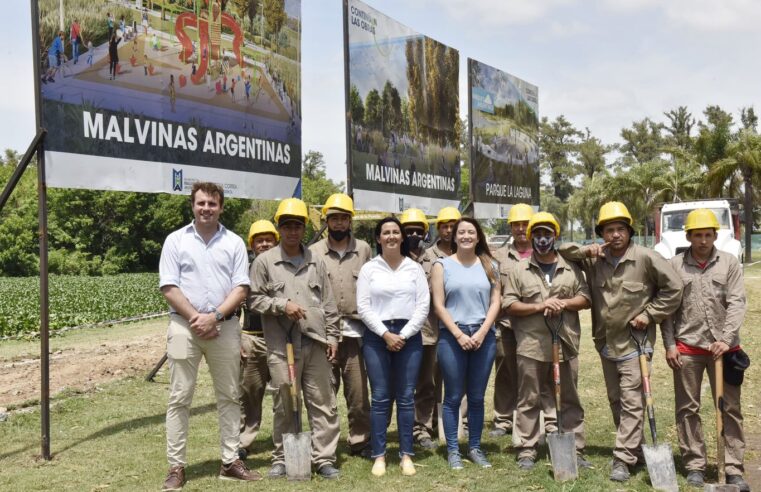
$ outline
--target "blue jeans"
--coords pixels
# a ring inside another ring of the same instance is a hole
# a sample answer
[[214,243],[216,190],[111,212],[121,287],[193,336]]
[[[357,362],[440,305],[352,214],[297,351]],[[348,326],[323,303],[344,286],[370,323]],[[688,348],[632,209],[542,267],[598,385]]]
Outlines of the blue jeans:
[[[444,398],[442,407],[444,432],[446,439],[448,453],[458,452],[457,425],[460,406],[463,396],[467,393],[468,411],[469,449],[479,449],[484,419],[484,397],[491,370],[496,354],[496,342],[494,330],[489,330],[480,348],[474,351],[466,351],[461,348],[458,342],[447,329],[441,329],[438,342],[437,353],[439,366],[442,373],[444,385]],[[481,325],[458,325],[465,335],[472,335],[479,330]]]
[[79,44],[77,40],[73,39],[72,41],[71,39],[72,51],[72,56],[75,64],[77,63],[79,56]]
[[[391,410],[391,402],[395,399],[397,408],[397,423],[400,446],[400,455],[413,455],[414,393],[422,358],[422,335],[418,333],[407,340],[403,348],[398,352],[391,352],[382,338],[367,328],[364,337],[364,341],[362,349],[371,390],[370,426],[371,430],[370,444],[373,458],[385,456],[387,425]],[[406,320],[383,321],[391,333],[398,334],[407,322]]]

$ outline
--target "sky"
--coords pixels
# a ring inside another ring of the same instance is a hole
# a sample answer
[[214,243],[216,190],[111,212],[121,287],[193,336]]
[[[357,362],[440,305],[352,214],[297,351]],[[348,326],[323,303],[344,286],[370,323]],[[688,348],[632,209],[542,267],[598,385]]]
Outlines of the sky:
[[[553,119],[562,113],[579,129],[587,128],[606,143],[618,142],[621,128],[646,117],[664,122],[663,112],[684,105],[698,118],[707,105],[719,105],[739,118],[740,107],[753,106],[761,110],[761,65],[757,60],[761,42],[761,3],[756,0],[533,0],[372,0],[367,4],[413,29],[460,50],[460,90],[461,114],[467,114],[466,63],[469,56],[539,86],[539,114]],[[330,178],[345,182],[345,139],[342,2],[338,0],[302,0],[303,38],[302,64],[303,120],[303,151],[316,150],[324,153]],[[35,133],[30,8],[27,0],[6,1],[0,21],[0,149],[10,148],[23,153]]]

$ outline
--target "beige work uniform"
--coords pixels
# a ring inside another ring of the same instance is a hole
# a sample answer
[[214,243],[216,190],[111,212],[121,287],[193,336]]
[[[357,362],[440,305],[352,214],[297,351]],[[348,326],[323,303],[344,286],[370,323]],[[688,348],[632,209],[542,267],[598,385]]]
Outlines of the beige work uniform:
[[[432,439],[438,424],[436,412],[436,404],[442,401],[442,375],[437,363],[437,345],[439,333],[439,324],[432,308],[427,319],[421,330],[423,345],[423,352],[415,394],[415,422],[413,430],[414,440],[419,441],[426,438]],[[435,262],[448,256],[439,247],[437,242],[426,250],[418,260],[423,268],[430,286],[431,272]]]
[[600,355],[610,407],[617,430],[613,457],[631,466],[641,459],[641,447],[643,440],[644,401],[642,395],[642,382],[636,347],[630,336],[630,321],[645,312],[650,320],[647,330],[648,347],[652,347],[655,339],[655,326],[677,309],[681,300],[682,282],[664,258],[654,251],[631,243],[616,266],[607,258],[587,258],[578,244],[567,243],[560,246],[559,252],[565,259],[579,263],[586,275],[592,299],[592,327],[595,346]]
[[337,363],[333,366],[332,379],[334,390],[337,394],[343,378],[343,391],[347,406],[349,430],[348,443],[352,452],[359,452],[369,444],[370,436],[370,408],[367,375],[361,348],[362,338],[353,332],[343,330],[345,323],[351,322],[355,326],[364,327],[357,312],[356,295],[356,284],[360,269],[372,256],[370,247],[366,242],[351,237],[346,250],[341,254],[331,249],[327,237],[309,247],[313,254],[324,261],[328,274],[341,320],[342,336],[339,345]]
[[240,387],[241,413],[240,445],[241,449],[249,449],[256,437],[261,426],[262,410],[262,405],[269,379],[266,345],[263,335],[261,319],[259,314],[250,312],[246,310],[244,314],[244,328],[241,333],[241,383]]
[[[676,347],[676,339],[689,346],[707,350],[713,342],[722,341],[732,348],[740,344],[739,333],[746,310],[746,300],[744,288],[742,267],[734,256],[714,249],[704,270],[699,267],[689,250],[672,258],[670,262],[684,283],[684,292],[681,306],[673,316],[666,319],[661,325],[664,344],[667,350]],[[678,439],[684,465],[687,470],[706,471],[706,450],[700,413],[703,374],[707,371],[712,392],[715,402],[715,377],[713,357],[709,355],[692,355],[680,354],[681,368],[673,372],[675,389],[675,410]],[[724,425],[726,474],[731,475],[742,475],[745,444],[741,406],[741,387],[724,383]]]
[[[340,334],[338,326],[339,318],[325,264],[307,249],[302,248],[302,263],[287,257],[281,246],[277,246],[256,257],[251,272],[252,286],[249,297],[249,309],[261,314],[272,387],[277,388],[289,382],[286,354],[287,337],[290,330],[296,359],[296,382],[306,408],[312,435],[312,461],[318,469],[325,465],[335,463],[335,453],[340,433],[336,401],[330,378],[332,368],[326,353],[326,344],[337,345]],[[284,464],[282,433],[296,430],[285,428],[285,418],[283,405],[278,391],[273,397],[274,414],[273,425],[273,464]],[[296,322],[289,320],[285,314],[286,303],[290,300],[306,310],[306,318]]]
[[[517,440],[518,459],[527,458],[536,459],[537,453],[536,448],[540,437],[539,414],[542,406],[541,393],[549,387],[554,392],[552,357],[552,337],[542,312],[527,316],[514,316],[511,320],[517,343],[518,392],[517,417],[513,433]],[[549,286],[534,256],[529,259],[524,259],[514,266],[504,293],[504,303],[506,308],[518,301],[528,304],[539,304],[548,298],[556,296],[561,299],[571,299],[580,295],[591,300],[589,290],[579,267],[568,262],[558,255],[555,273]],[[581,453],[585,447],[584,426],[584,412],[579,399],[577,387],[578,375],[578,355],[581,331],[578,312],[565,310],[562,315],[563,323],[559,330],[561,347],[560,360],[561,406],[563,419],[561,432],[574,432],[577,452]]]

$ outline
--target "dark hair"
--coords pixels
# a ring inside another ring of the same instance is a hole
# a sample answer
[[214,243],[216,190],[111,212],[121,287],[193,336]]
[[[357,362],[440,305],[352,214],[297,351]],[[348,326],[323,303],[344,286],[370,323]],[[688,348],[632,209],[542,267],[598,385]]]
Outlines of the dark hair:
[[215,183],[209,182],[197,182],[193,184],[190,197],[191,203],[192,206],[195,202],[195,195],[199,190],[211,196],[217,195],[219,201],[220,206],[224,206],[224,193],[223,188],[219,185]]
[[457,252],[456,236],[459,225],[463,222],[473,225],[476,230],[478,242],[475,247],[475,253],[481,262],[490,284],[494,285],[498,281],[494,272],[493,257],[489,249],[487,241],[482,229],[479,223],[476,219],[468,217],[461,217],[455,224],[450,244],[452,255]]
[[410,257],[408,246],[406,243],[406,235],[400,221],[395,216],[388,216],[378,221],[375,228],[374,237],[376,244],[376,251],[378,255],[382,255],[382,247],[378,240],[380,236],[383,225],[390,222],[394,223],[400,228],[402,240],[401,245],[401,253],[403,256]]

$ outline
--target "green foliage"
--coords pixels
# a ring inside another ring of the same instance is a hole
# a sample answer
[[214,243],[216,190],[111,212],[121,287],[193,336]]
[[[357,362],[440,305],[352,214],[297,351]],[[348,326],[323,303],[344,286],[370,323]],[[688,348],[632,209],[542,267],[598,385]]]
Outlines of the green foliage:
[[[52,330],[146,314],[167,311],[167,305],[158,288],[158,275],[154,273],[124,274],[100,277],[67,276],[51,275],[49,286],[50,307],[49,322]],[[17,277],[15,278],[0,278],[0,336],[4,336],[39,331],[39,277]],[[57,253],[50,256],[59,262],[61,256]]]
[[302,198],[308,205],[323,204],[330,195],[341,192],[344,186],[343,182],[336,183],[326,177],[325,162],[322,153],[315,151],[308,151],[303,160],[302,169]]

